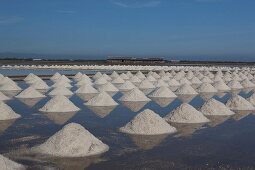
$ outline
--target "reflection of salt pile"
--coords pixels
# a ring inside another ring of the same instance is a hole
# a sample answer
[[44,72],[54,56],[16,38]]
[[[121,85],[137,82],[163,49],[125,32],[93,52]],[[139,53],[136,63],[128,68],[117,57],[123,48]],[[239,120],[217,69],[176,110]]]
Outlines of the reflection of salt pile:
[[2,78],[5,80],[1,80],[0,86],[0,90],[3,91],[20,91],[21,89],[14,81],[7,77]]
[[123,127],[120,128],[120,131],[124,133],[134,134],[147,135],[155,135],[172,133],[176,132],[176,129],[170,125],[162,118],[157,114],[151,110],[147,109],[135,116],[133,120],[132,120]]
[[114,101],[110,95],[103,91],[104,92],[101,92],[95,96],[87,102],[86,101],[85,105],[90,106],[114,106],[118,105],[118,103]]
[[126,82],[122,84],[119,88],[120,91],[124,92],[129,91],[135,88],[135,85],[129,81],[126,81]]
[[73,104],[67,97],[60,95],[62,96],[58,95],[56,96],[55,96],[50,100],[40,109],[39,110],[39,111],[46,112],[73,112],[81,110]]
[[26,168],[22,165],[15,162],[5,157],[0,154],[0,166],[1,170],[25,170]]
[[75,93],[82,99],[86,101],[87,101],[95,96],[98,92],[94,87],[89,84],[85,84],[83,85],[78,89],[77,89]]
[[49,95],[52,96],[60,95],[69,96],[73,95],[73,92],[68,89],[64,86],[59,86],[57,87],[53,89],[51,89],[53,90],[49,92]]
[[142,101],[152,101],[147,97],[146,97],[144,93],[137,88],[135,88],[131,90],[130,91],[125,93],[119,100],[122,101],[130,101],[134,102],[133,101],[137,102]]
[[49,112],[45,113],[47,112],[43,112],[45,116],[46,116],[56,124],[62,125],[64,124],[73,117],[76,113],[77,112]]
[[8,97],[0,91],[0,101],[4,101],[9,100],[11,99]]
[[201,93],[216,93],[217,91],[218,90],[209,83],[202,83],[197,89],[198,92]]
[[0,114],[1,112],[0,116],[0,120],[7,120],[20,118],[21,116],[13,111],[11,107],[6,104],[2,102],[0,102]]
[[24,90],[15,97],[18,98],[41,98],[46,97],[46,96],[42,94],[32,87],[28,87],[28,88]]
[[38,146],[33,147],[32,150],[36,153],[37,153],[54,156],[59,157],[84,157],[93,155],[97,155],[107,151],[109,148],[108,146],[98,139],[83,127],[80,125],[75,123],[71,123],[66,125],[62,128],[62,129],[49,138],[47,141],[42,144]]
[[173,111],[167,115],[166,114],[165,118],[168,122],[183,123],[203,123],[211,121],[205,117],[202,113],[198,111],[192,106],[186,103],[183,103],[177,108]]
[[204,115],[231,115],[236,114],[232,111],[222,103],[212,98],[208,101],[204,103],[200,110]]
[[226,106],[228,107],[232,110],[248,110],[246,111],[251,110],[255,110],[254,106],[248,101],[244,98],[238,95],[234,95],[227,101]]
[[227,86],[223,80],[221,80],[216,82],[212,85],[219,91],[223,91],[222,92],[226,91],[230,91],[231,89],[231,88]]
[[255,106],[255,93],[253,93],[248,99],[249,102]]

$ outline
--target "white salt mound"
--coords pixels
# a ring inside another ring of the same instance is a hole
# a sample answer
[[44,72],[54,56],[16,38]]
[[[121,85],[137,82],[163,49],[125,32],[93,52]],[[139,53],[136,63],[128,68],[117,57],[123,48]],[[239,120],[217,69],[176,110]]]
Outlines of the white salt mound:
[[182,85],[177,89],[175,93],[179,95],[197,95],[198,93],[188,84],[184,84]]
[[226,106],[222,103],[212,98],[211,99],[204,103],[201,108],[200,111],[205,115],[217,115],[221,116],[230,115],[236,114],[232,111]]
[[95,96],[87,102],[86,101],[85,105],[92,106],[117,106],[118,104],[118,103],[114,101],[110,95],[103,91],[104,92],[101,92]]
[[244,98],[238,95],[234,95],[227,101],[226,106],[228,107],[232,110],[244,110],[246,111],[251,110],[255,110],[255,107],[248,101]]
[[8,97],[0,91],[0,101],[4,101],[9,100],[11,99]]
[[78,89],[77,89],[75,93],[80,94],[89,94],[98,93],[98,91],[93,87],[89,84],[85,84],[83,85]]
[[62,87],[71,88],[72,86],[69,82],[63,81],[58,81],[51,86],[53,87]]
[[119,76],[117,77],[115,77],[112,81],[113,84],[123,84],[125,81]]
[[144,79],[139,85],[139,87],[138,85],[139,89],[151,89],[155,88],[155,87],[152,82],[151,83],[148,79]]
[[7,158],[0,154],[0,166],[1,170],[25,170],[26,168],[22,165],[11,160]]
[[60,78],[61,76],[61,74],[57,72],[49,79],[53,81],[54,81]]
[[242,89],[243,87],[240,83],[240,82],[236,80],[234,80],[230,81],[227,85],[232,89]]
[[106,84],[108,81],[103,77],[101,77],[97,79],[94,83],[95,85],[99,85]]
[[44,112],[75,112],[81,110],[73,104],[68,98],[62,95],[58,95],[56,96],[55,96],[50,100],[41,108],[40,107],[39,111]]
[[73,95],[73,92],[68,89],[64,86],[59,86],[57,87],[53,89],[51,89],[53,90],[49,92],[49,95],[52,96],[60,95],[69,96]]
[[205,117],[201,112],[197,110],[192,106],[186,103],[184,103],[182,104],[170,113],[169,114],[165,116],[166,121],[170,122],[181,123],[205,123],[211,121]]
[[8,78],[7,78],[5,82],[4,80],[4,83],[0,85],[0,90],[3,91],[17,91],[22,90],[14,81]]
[[140,80],[135,74],[133,77],[129,79],[130,82],[135,83],[140,83],[141,82],[141,78]]
[[173,127],[169,124],[162,118],[157,114],[151,110],[147,109],[138,114],[128,123],[123,127],[120,128],[120,131],[124,133],[142,135],[156,135],[173,133],[177,131],[176,128]]
[[163,86],[161,87],[160,87],[154,90],[149,96],[149,97],[156,98],[174,98],[178,97],[167,87]]
[[197,89],[198,92],[201,93],[216,93],[217,91],[218,90],[209,83],[202,83]]
[[40,145],[32,148],[32,151],[42,154],[49,155],[57,157],[84,157],[93,155],[97,155],[105,152],[109,150],[109,147],[97,138],[82,126],[76,123],[70,123],[66,125],[62,128],[62,129],[49,138],[47,141]]
[[32,87],[38,90],[45,90],[49,89],[49,87],[43,80],[39,80],[30,85]]
[[13,111],[11,107],[1,101],[0,104],[0,120],[8,120],[20,118],[21,116]]
[[98,91],[115,92],[118,92],[119,91],[112,83],[108,82],[106,84],[100,85],[98,87]]
[[124,94],[119,100],[122,101],[137,101],[135,102],[142,101],[150,101],[152,100],[147,97],[146,96],[144,93],[137,88],[135,88],[131,90]]
[[129,81],[126,81],[126,82],[122,84],[119,88],[120,91],[128,91],[135,88],[135,85]]
[[24,90],[15,97],[17,98],[41,98],[46,97],[46,96],[42,94],[32,87],[31,86],[29,87],[28,88]]
[[251,82],[247,77],[246,79],[244,79],[241,83],[241,85],[245,88],[251,88],[255,87],[255,84]]
[[231,89],[231,88],[227,86],[223,80],[221,80],[216,82],[212,85],[219,91],[230,91]]

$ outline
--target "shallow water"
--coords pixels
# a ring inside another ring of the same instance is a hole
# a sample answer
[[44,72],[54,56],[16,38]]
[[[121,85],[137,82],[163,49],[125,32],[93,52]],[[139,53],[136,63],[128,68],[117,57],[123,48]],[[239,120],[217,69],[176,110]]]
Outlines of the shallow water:
[[[255,116],[251,113],[241,113],[231,117],[219,117],[211,118],[213,121],[207,124],[189,125],[179,125],[177,128],[179,132],[172,135],[148,136],[135,136],[123,134],[118,131],[118,128],[124,125],[134,117],[138,113],[133,111],[132,107],[128,108],[121,104],[115,108],[108,114],[109,110],[100,108],[95,109],[87,108],[82,99],[75,95],[69,99],[82,109],[78,113],[58,114],[49,114],[41,113],[37,110],[44,105],[50,98],[44,98],[34,105],[14,99],[7,102],[16,112],[22,115],[22,118],[15,121],[4,122],[0,122],[0,153],[29,167],[29,169],[43,169],[47,168],[72,170],[83,169],[175,169],[255,169]],[[80,124],[105,143],[110,146],[110,150],[104,154],[96,157],[73,159],[54,159],[39,157],[27,154],[27,149],[35,145],[43,142],[49,137],[59,130],[66,124],[71,122],[75,122]],[[151,109],[163,117],[181,104],[181,99],[176,99],[166,107],[162,108],[153,101],[146,104],[141,110],[145,108]],[[190,102],[194,107],[198,108],[202,105],[204,101],[201,97],[197,96]],[[225,102],[229,99],[230,93],[220,97],[214,96],[217,100]],[[245,97],[249,97],[253,92],[247,93],[241,92],[240,94]],[[22,89],[26,87],[25,82],[18,82]],[[116,100],[122,95],[119,93],[114,96]]]

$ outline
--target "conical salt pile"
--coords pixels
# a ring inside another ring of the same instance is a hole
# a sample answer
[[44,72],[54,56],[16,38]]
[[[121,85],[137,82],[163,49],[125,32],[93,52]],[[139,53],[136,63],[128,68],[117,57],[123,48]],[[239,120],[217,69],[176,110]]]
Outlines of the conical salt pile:
[[245,88],[254,88],[255,86],[255,84],[251,82],[247,77],[246,79],[244,79],[241,83],[241,85]]
[[244,98],[238,95],[234,95],[227,101],[226,106],[228,107],[232,110],[245,110],[243,111],[255,110],[255,107],[248,101]]
[[59,86],[55,88],[50,91],[49,94],[51,96],[61,95],[65,96],[69,96],[73,95],[73,92],[68,89],[64,86]]
[[98,93],[98,92],[94,87],[89,84],[85,84],[83,85],[78,89],[77,89],[75,93],[80,94],[87,94]]
[[94,81],[95,80],[99,78],[102,77],[102,73],[101,72],[97,72],[93,77]]
[[175,94],[182,95],[197,95],[198,93],[188,84],[184,84],[178,88],[175,93]]
[[217,91],[218,90],[209,83],[205,83],[201,84],[197,89],[197,92],[202,93],[216,93]]
[[113,79],[114,79],[120,76],[119,75],[116,71],[113,71],[111,75],[109,76]]
[[190,80],[191,84],[198,85],[202,84],[202,82],[198,79],[200,78],[198,78],[195,76]]
[[102,85],[107,83],[108,81],[103,77],[99,77],[101,78],[96,79],[94,83],[96,85]]
[[74,77],[72,78],[77,81],[78,80],[82,77],[83,74],[81,72],[77,72],[79,73],[76,73]]
[[198,111],[192,106],[186,103],[184,103],[182,104],[170,113],[169,114],[165,116],[165,120],[169,122],[182,123],[205,123],[211,121],[205,117],[202,113]]
[[152,75],[149,75],[146,79],[153,83],[157,81]]
[[132,77],[133,77],[133,76],[131,72],[130,73],[132,76],[131,77],[130,77],[124,73],[120,74],[120,77],[124,80],[128,80]]
[[50,88],[43,80],[39,80],[30,85],[32,87],[37,90],[48,90]]
[[118,103],[114,101],[110,95],[103,91],[104,92],[101,92],[95,96],[87,102],[86,101],[85,105],[90,106],[117,106],[118,104]]
[[22,90],[14,81],[7,77],[3,78],[6,79],[1,82],[3,82],[0,86],[0,90],[3,91],[17,91]]
[[129,79],[130,82],[136,85],[137,85],[141,82],[141,78],[140,80],[137,76],[134,75],[133,77]]
[[4,101],[9,100],[11,99],[8,97],[0,91],[0,101]]
[[92,85],[93,84],[90,79],[82,78],[76,83],[77,88],[78,87],[82,86],[86,84]]
[[68,82],[67,82],[64,80],[61,80],[57,81],[54,85],[53,83],[52,87],[63,87],[70,88],[73,86]]
[[40,145],[32,148],[32,151],[37,153],[54,156],[59,157],[84,157],[93,155],[97,155],[105,152],[108,151],[109,147],[101,141],[98,139],[82,126],[76,123],[70,123],[66,125],[62,128],[62,129],[49,138],[47,141]]
[[224,116],[236,114],[232,111],[226,106],[222,103],[212,98],[211,99],[204,103],[200,110],[204,115],[215,115]]
[[163,86],[168,87],[169,86],[164,80],[160,79],[155,83],[155,87],[162,87]]
[[120,131],[124,133],[140,135],[153,135],[168,134],[176,132],[177,130],[169,124],[162,118],[157,114],[151,110],[147,109],[138,114],[128,123],[123,127],[120,128]]
[[20,118],[21,116],[13,111],[11,107],[1,101],[0,104],[0,120],[8,120]]
[[112,81],[112,78],[106,74],[105,73],[101,76],[104,78],[108,81]]
[[146,78],[144,74],[140,71],[139,70],[136,74],[137,77],[141,80],[145,79]]
[[122,84],[119,88],[119,90],[123,92],[131,90],[135,88],[135,85],[129,81],[126,81],[126,82]]
[[70,83],[72,81],[64,75],[62,75],[57,79],[53,81],[55,82],[59,82],[59,81],[63,82],[67,82]]
[[186,78],[184,77],[179,80],[179,81],[181,85],[183,84],[187,84],[191,85],[192,83]]
[[99,85],[97,89],[99,89],[97,90],[101,92],[102,91],[113,93],[117,93],[119,91],[112,83],[108,82],[106,84],[100,85]]
[[137,88],[135,88],[131,90],[123,95],[119,100],[122,101],[137,101],[135,102],[142,101],[150,101],[152,100],[147,97],[146,96],[144,93]]
[[46,97],[46,96],[42,94],[32,87],[31,86],[29,87],[28,88],[24,90],[15,97],[17,98],[41,98]]
[[233,90],[236,90],[244,88],[243,87],[240,83],[240,82],[236,80],[234,80],[230,81],[227,85]]
[[126,82],[119,76],[117,77],[115,77],[112,81],[113,84],[122,84]]
[[178,97],[167,87],[163,86],[161,87],[160,87],[154,90],[149,96],[149,97],[154,98],[174,98]]
[[213,83],[213,82],[209,77],[205,76],[201,79],[201,82],[206,83]]
[[44,112],[75,112],[81,110],[73,104],[68,98],[62,95],[58,95],[56,96],[55,96],[50,100],[41,108],[40,107],[39,111]]
[[0,154],[0,166],[1,170],[25,170],[26,168],[22,165],[11,160],[7,158]]
[[31,73],[23,80],[28,84],[32,84],[37,81],[42,79],[40,78],[36,75],[32,73]]
[[129,78],[133,77],[133,75],[129,70],[126,74],[127,77]]
[[179,88],[177,87],[180,87],[180,83],[176,80],[174,78],[168,81],[169,88],[173,91],[175,91]]
[[231,88],[227,86],[223,80],[221,80],[216,82],[212,85],[219,91],[223,91],[222,92],[226,91],[230,91],[231,89]]
[[152,84],[154,83],[151,83],[148,79],[144,79],[139,85],[138,88],[141,89],[153,89],[156,87]]
[[61,76],[61,74],[57,72],[49,79],[52,81],[54,81],[60,78]]

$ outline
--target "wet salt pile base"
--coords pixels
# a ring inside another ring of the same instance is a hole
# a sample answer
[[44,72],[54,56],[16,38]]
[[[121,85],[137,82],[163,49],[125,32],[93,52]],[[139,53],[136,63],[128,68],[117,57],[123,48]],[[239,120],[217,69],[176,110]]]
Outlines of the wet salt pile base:
[[[193,169],[193,165],[201,169],[219,168],[219,162],[223,168],[230,166],[228,155],[232,155],[234,160],[246,163],[255,170],[255,163],[247,161],[255,156],[253,152],[248,158],[244,154],[247,150],[241,146],[254,147],[255,138],[249,134],[255,133],[255,75],[255,69],[251,67],[243,67],[187,66],[76,66],[54,66],[33,66],[42,69],[55,69],[54,74],[50,75],[48,80],[33,72],[25,76],[23,80],[16,81],[6,75],[0,75],[0,145],[0,169],[50,169],[54,168],[71,169],[84,169],[85,167],[93,169],[131,169],[149,169],[153,162],[156,167],[175,169],[174,164],[183,169]],[[73,70],[72,76],[67,74],[59,68]],[[194,163],[183,161],[183,156]],[[198,159],[201,155],[206,157],[202,160]],[[234,146],[242,142],[246,145]],[[234,148],[238,148],[242,152],[236,152]],[[250,133],[244,133],[247,128]],[[23,66],[14,66],[19,69]],[[26,65],[26,70],[31,67]],[[226,145],[232,142],[232,146]],[[7,65],[2,68],[9,68]]]

